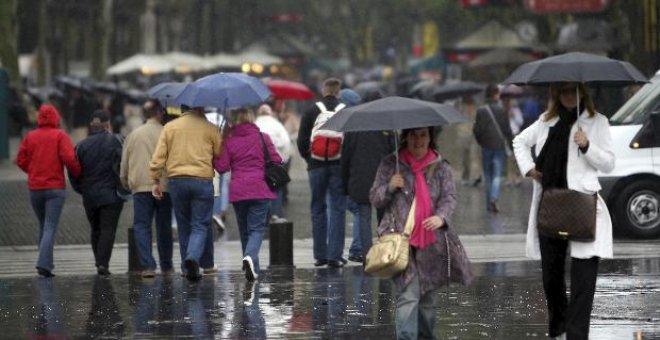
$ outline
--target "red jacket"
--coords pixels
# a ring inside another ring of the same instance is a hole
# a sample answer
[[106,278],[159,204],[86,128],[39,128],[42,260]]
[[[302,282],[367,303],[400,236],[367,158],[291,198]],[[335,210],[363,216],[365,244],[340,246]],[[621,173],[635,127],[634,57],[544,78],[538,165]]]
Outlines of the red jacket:
[[63,168],[65,165],[72,176],[77,177],[81,174],[80,164],[76,158],[72,143],[68,135],[59,128],[60,120],[59,113],[53,105],[45,104],[40,107],[38,118],[38,128],[28,133],[20,144],[16,160],[17,165],[28,174],[28,186],[30,190],[57,189],[65,189],[65,181]]

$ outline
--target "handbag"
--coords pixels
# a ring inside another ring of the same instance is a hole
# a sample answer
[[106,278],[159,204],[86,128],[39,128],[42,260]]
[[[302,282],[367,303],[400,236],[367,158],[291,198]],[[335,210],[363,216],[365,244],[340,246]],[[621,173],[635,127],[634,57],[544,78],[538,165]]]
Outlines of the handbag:
[[537,229],[539,234],[547,237],[582,242],[591,242],[595,240],[597,194],[587,194],[568,189],[552,188],[543,190],[537,217]]
[[494,124],[495,129],[498,134],[498,135],[503,142],[505,151],[507,157],[511,157],[513,154],[508,142],[503,134],[499,125],[495,118],[493,113],[489,105],[485,105],[485,108],[489,114],[490,117]]
[[409,260],[409,240],[414,224],[415,199],[408,215],[403,233],[394,232],[381,235],[368,251],[365,260],[365,267],[364,271],[372,275],[383,278],[390,278],[402,272],[407,268]]
[[290,178],[287,171],[283,166],[272,161],[268,152],[265,142],[265,140],[262,133],[260,133],[265,162],[265,180],[268,186],[272,190],[277,190],[285,185],[290,182]]

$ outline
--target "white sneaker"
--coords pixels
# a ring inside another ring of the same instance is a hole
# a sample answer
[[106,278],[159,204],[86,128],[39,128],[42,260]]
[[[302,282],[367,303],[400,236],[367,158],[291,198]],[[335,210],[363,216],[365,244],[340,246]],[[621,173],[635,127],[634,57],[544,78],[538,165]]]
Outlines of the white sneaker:
[[245,269],[245,276],[248,281],[253,281],[257,279],[259,275],[255,272],[252,258],[249,256],[245,256],[243,259],[243,266]]

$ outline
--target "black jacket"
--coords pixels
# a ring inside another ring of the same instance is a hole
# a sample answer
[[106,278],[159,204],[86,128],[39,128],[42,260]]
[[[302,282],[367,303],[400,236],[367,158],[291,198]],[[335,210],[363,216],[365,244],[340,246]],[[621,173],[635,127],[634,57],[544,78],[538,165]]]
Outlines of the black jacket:
[[342,156],[340,160],[342,179],[346,192],[355,203],[362,204],[369,204],[369,192],[373,183],[378,167],[383,157],[394,152],[395,148],[394,136],[391,132],[371,131],[366,131],[362,132],[350,132],[345,134],[342,146]]
[[[504,143],[496,129],[493,120],[485,107],[479,107],[476,113],[476,121],[473,128],[474,135],[479,145],[484,149],[497,150],[504,150]],[[500,129],[510,148],[513,137],[509,122],[509,117],[502,107],[502,106],[495,102],[491,101],[486,103],[491,109]]]
[[[335,165],[339,165],[340,160],[326,161],[322,161],[310,158],[311,140],[310,140],[313,127],[317,117],[320,113],[320,109],[314,104],[313,106],[306,110],[302,117],[298,133],[297,145],[299,153],[306,161],[308,166],[308,170],[321,167]],[[321,101],[326,107],[329,110],[333,110],[340,102],[338,98],[334,96],[325,96]]]
[[122,149],[122,145],[121,138],[105,130],[99,131],[92,131],[88,137],[79,143],[76,147],[76,154],[81,166],[82,171],[80,177],[72,183],[75,190],[82,194],[85,208],[95,208],[106,205],[123,202],[116,192],[120,182],[118,168],[121,159]]

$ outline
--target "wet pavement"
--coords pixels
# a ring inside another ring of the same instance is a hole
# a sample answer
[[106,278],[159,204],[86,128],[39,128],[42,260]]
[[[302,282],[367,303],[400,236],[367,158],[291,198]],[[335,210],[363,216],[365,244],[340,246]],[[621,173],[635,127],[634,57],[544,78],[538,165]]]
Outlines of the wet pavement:
[[[143,279],[138,276],[118,275],[103,279],[94,275],[56,277],[52,279],[22,278],[0,280],[0,338],[67,339],[72,338],[252,338],[385,339],[394,337],[393,312],[393,286],[391,281],[365,276],[358,265],[341,269],[269,269],[255,284],[247,283],[240,271],[224,271],[204,278],[196,283],[190,283],[177,275]],[[436,335],[439,339],[543,339],[546,335],[546,316],[538,262],[475,263],[473,268],[478,277],[472,285],[444,287],[438,291]],[[660,258],[604,261],[601,266],[592,318],[591,339],[607,340],[634,339],[660,339]]]

